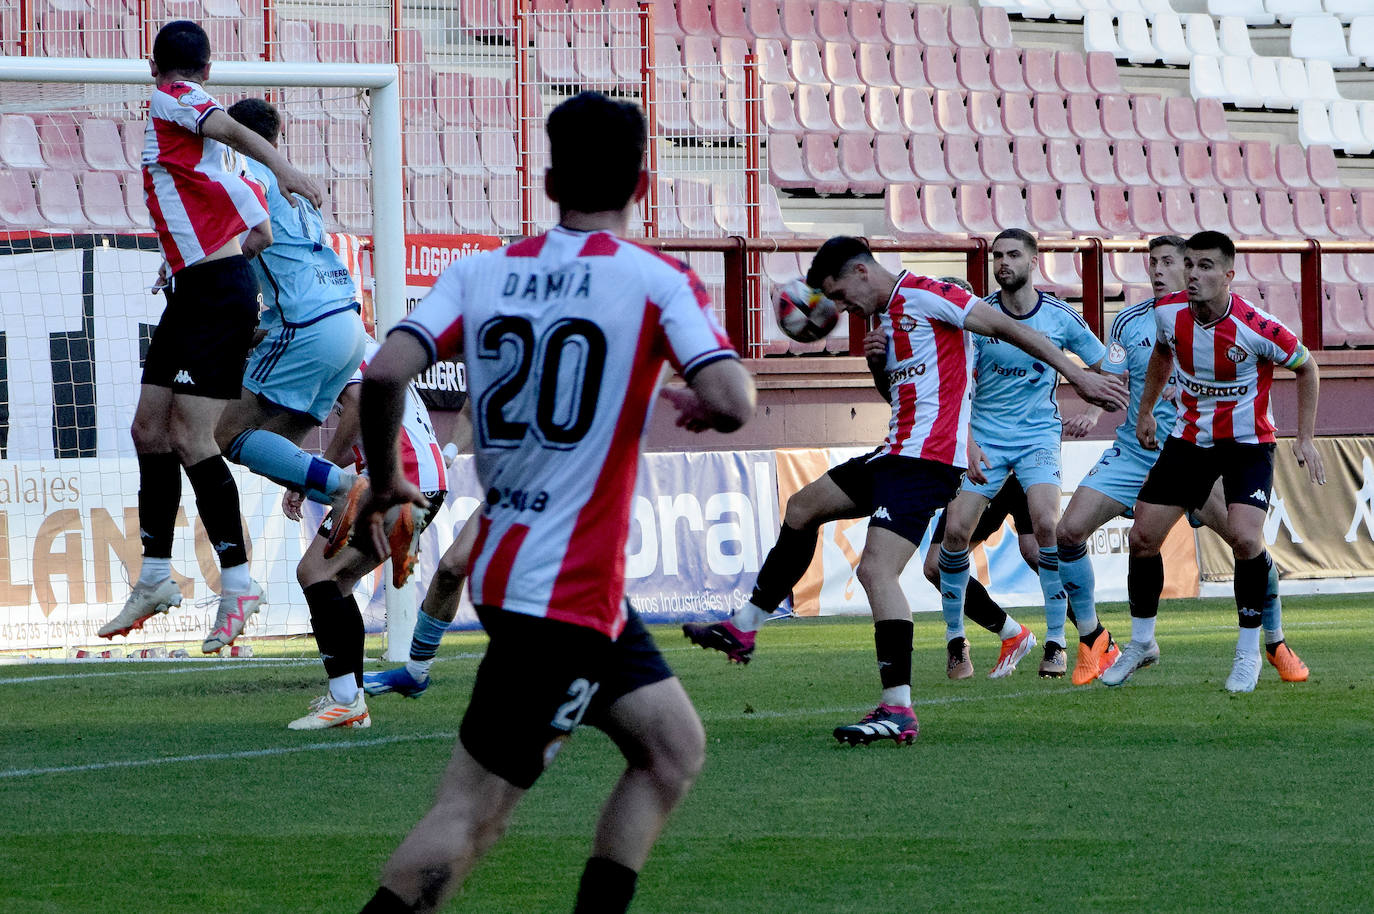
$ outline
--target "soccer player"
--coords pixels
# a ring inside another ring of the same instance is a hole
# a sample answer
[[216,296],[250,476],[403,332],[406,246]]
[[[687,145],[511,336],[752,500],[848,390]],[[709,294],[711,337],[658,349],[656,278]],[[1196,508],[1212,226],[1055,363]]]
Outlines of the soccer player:
[[[1072,678],[1075,685],[1088,684],[1113,663],[1120,650],[1097,618],[1094,595],[1095,578],[1086,543],[1095,530],[1116,516],[1132,516],[1131,508],[1160,452],[1145,450],[1136,440],[1135,429],[1141,395],[1156,337],[1153,303],[1185,286],[1184,259],[1186,240],[1173,234],[1152,238],[1148,247],[1148,263],[1154,298],[1122,310],[1113,321],[1103,370],[1128,376],[1132,396],[1124,422],[1117,428],[1115,440],[1078,485],[1058,525],[1060,575],[1079,634],[1078,654]],[[1282,628],[1277,569],[1271,565],[1262,620],[1267,657],[1285,681],[1306,681],[1309,669],[1286,643]],[[1205,507],[1188,515],[1193,522],[1207,525],[1230,543],[1225,500],[1220,485],[1215,485]],[[1157,428],[1173,428],[1179,411],[1172,392],[1177,380],[1171,377],[1153,409]],[[1100,413],[1093,407],[1086,418],[1089,425],[1095,424]]]
[[[1058,376],[1037,354],[1029,353],[989,336],[977,336],[971,432],[986,462],[986,483],[967,479],[946,511],[946,528],[939,555],[941,600],[949,640],[961,631],[965,591],[969,577],[968,546],[980,515],[1012,471],[1024,488],[1038,546],[1037,571],[1044,600],[1047,629],[1040,677],[1062,677],[1067,667],[1065,627],[1068,605],[1059,579],[1056,531],[1061,497],[1060,440],[1064,431],[1056,396]],[[1021,229],[1006,229],[995,238],[991,248],[994,278],[1000,288],[986,300],[1006,317],[1044,334],[1054,346],[1071,351],[1094,370],[1099,367],[1108,351],[1077,312],[1065,302],[1036,289],[1029,279],[1038,259],[1038,246],[1033,236]],[[1036,642],[1030,630],[1010,620],[992,677],[1008,675]],[[1087,430],[1074,424],[1068,434],[1080,436]]]
[[[367,341],[355,285],[339,255],[329,245],[320,211],[302,197],[286,200],[270,167],[246,157],[243,164],[250,176],[265,188],[273,242],[250,262],[265,303],[259,323],[264,335],[250,356],[240,398],[227,407],[218,424],[217,437],[228,459],[326,504],[350,489],[354,475],[298,447],[303,437],[323,422],[361,361]],[[229,115],[277,148],[282,122],[276,108],[261,98],[247,98],[228,108]]]
[[[426,410],[414,385],[406,387],[401,423],[398,431],[399,465],[407,481],[424,494],[425,506],[400,505],[388,512],[388,535],[384,548],[374,552],[370,535],[349,539],[348,508],[342,501],[326,518],[297,567],[297,576],[310,610],[313,631],[329,681],[327,693],[312,703],[308,714],[288,724],[288,729],[323,729],[333,727],[369,727],[372,723],[363,693],[364,623],[353,592],[358,580],[391,556],[394,586],[402,586],[412,570],[419,538],[441,506],[447,493],[446,468]],[[334,465],[342,465],[352,454],[359,474],[367,469],[359,450],[359,391],[366,365],[380,348],[375,342],[368,342],[364,360],[339,396],[339,422],[323,456]],[[282,507],[289,518],[300,520],[302,492],[289,490]]]
[[558,105],[547,120],[551,159],[544,186],[559,208],[559,224],[544,234],[452,263],[413,313],[392,330],[363,383],[363,441],[372,476],[372,495],[358,521],[384,547],[381,512],[401,502],[424,503],[418,491],[394,472],[394,437],[404,384],[438,359],[461,353],[469,372],[478,476],[487,495],[472,553],[470,591],[490,640],[435,805],[393,853],[366,913],[431,911],[442,905],[504,829],[516,805],[582,720],[607,732],[625,756],[626,767],[603,808],[576,901],[576,912],[624,912],[655,839],[703,764],[704,733],[692,703],[624,597],[624,559],[641,439],[665,362],[672,362],[689,387],[666,394],[684,428],[735,431],[754,413],[754,386],[714,316],[702,283],[685,264],[622,240],[631,207],[647,190],[645,118],[633,104],[586,91]]
[[154,41],[151,71],[155,84],[148,112],[143,160],[144,193],[166,263],[166,307],[147,352],[139,398],[131,431],[139,465],[139,516],[144,555],[140,574],[121,612],[97,632],[106,639],[141,628],[148,618],[181,603],[182,594],[171,576],[171,552],[183,467],[196,496],[198,510],[222,568],[217,616],[201,650],[212,654],[234,641],[263,600],[263,588],[250,578],[236,486],[213,434],[227,402],[239,398],[245,362],[257,320],[258,287],[238,241],[240,234],[257,228],[255,245],[270,241],[264,197],[258,184],[225,169],[226,145],[267,165],[285,194],[299,193],[317,207],[321,196],[315,183],[292,167],[267,141],[238,123],[201,87],[210,74],[210,45],[203,28],[182,19],[163,26]]
[[[1313,440],[1319,388],[1318,368],[1305,347],[1285,324],[1231,292],[1235,244],[1224,233],[1205,231],[1188,238],[1184,251],[1186,291],[1172,293],[1154,301],[1156,336],[1138,409],[1135,434],[1142,448],[1161,451],[1137,496],[1129,542],[1128,590],[1133,637],[1114,664],[1101,674],[1102,683],[1117,687],[1160,655],[1153,633],[1164,576],[1160,548],[1167,533],[1186,510],[1203,507],[1218,477],[1223,487],[1235,567],[1234,585],[1240,632],[1234,663],[1225,685],[1229,692],[1252,692],[1259,680],[1262,612],[1273,565],[1264,545],[1263,529],[1272,482],[1275,439],[1270,399],[1274,364],[1293,370],[1297,379],[1297,435],[1291,449],[1314,483],[1325,484],[1324,467]],[[1177,379],[1180,410],[1171,433],[1160,449],[1154,405],[1172,375]]]
[[869,515],[868,531],[857,574],[872,608],[881,691],[878,707],[858,723],[835,728],[835,739],[852,744],[891,739],[903,745],[915,740],[920,727],[911,705],[912,620],[898,577],[921,541],[931,516],[953,496],[965,467],[973,353],[969,332],[998,336],[1063,372],[1085,398],[1111,410],[1125,406],[1125,389],[1119,380],[1088,372],[1073,363],[1048,339],[955,285],[904,271],[896,276],[878,264],[863,239],[840,236],[825,241],[813,259],[806,280],[848,312],[878,318],[886,340],[882,348],[885,370],[878,373],[879,388],[893,406],[887,439],[876,451],[835,466],[789,498],[778,538],[762,564],[750,602],[722,623],[684,625],[684,634],[694,642],[743,662],[753,650],[756,631],[800,578],[814,556],[819,526],[827,521]]

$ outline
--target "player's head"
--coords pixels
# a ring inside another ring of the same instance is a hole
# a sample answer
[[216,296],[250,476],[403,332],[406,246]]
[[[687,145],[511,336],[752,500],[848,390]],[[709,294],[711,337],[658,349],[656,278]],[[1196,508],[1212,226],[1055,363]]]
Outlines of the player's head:
[[208,35],[197,23],[187,20],[178,20],[167,23],[160,29],[153,43],[152,56],[155,77],[193,77],[201,79],[208,75],[211,52]]
[[1185,272],[1183,266],[1184,249],[1187,243],[1185,239],[1177,235],[1161,235],[1150,240],[1148,246],[1148,268],[1154,296],[1158,298],[1164,295],[1183,289],[1185,284]]
[[1195,304],[1218,302],[1229,293],[1229,285],[1234,276],[1235,247],[1233,241],[1224,233],[1213,231],[1202,231],[1189,238],[1185,244],[1184,255],[1185,281],[1190,303]]
[[994,239],[991,248],[993,276],[1003,293],[1010,294],[1017,292],[1030,281],[1031,272],[1038,261],[1038,244],[1033,235],[1023,229],[1011,228],[1002,231]]
[[550,142],[550,166],[546,175],[546,191],[563,212],[597,213],[622,211],[644,192],[646,178],[642,166],[647,143],[647,126],[642,110],[632,102],[611,99],[599,92],[585,91],[562,102],[549,115],[546,126]]
[[821,291],[844,310],[871,316],[892,296],[893,277],[877,263],[868,244],[861,238],[850,236],[835,236],[823,243],[814,256],[806,276],[806,284]]
[[975,294],[971,283],[963,278],[955,276],[947,276],[938,278],[940,282],[954,285],[971,294]]
[[264,99],[258,98],[247,98],[233,104],[226,110],[229,115],[276,147],[281,133],[281,118],[276,108]]

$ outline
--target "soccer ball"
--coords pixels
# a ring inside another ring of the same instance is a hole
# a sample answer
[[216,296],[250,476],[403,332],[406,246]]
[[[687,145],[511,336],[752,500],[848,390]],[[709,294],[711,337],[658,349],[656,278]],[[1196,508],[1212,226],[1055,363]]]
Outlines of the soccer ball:
[[823,338],[834,329],[838,321],[839,313],[834,303],[821,292],[808,286],[801,278],[774,286],[772,297],[774,312],[778,326],[788,337],[799,342],[812,342]]

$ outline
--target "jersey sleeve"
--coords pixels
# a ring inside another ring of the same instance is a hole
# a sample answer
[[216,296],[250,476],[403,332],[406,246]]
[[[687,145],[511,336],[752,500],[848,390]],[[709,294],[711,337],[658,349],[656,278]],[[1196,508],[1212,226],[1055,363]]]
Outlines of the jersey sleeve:
[[684,264],[673,262],[678,275],[672,276],[655,298],[658,307],[660,328],[667,343],[669,361],[687,382],[704,366],[721,359],[739,358],[717,318],[703,283],[691,268]]
[[1092,366],[1105,361],[1108,349],[1080,316],[1069,309],[1065,308],[1064,313],[1066,329],[1067,348],[1087,365]]
[[406,332],[417,338],[427,351],[431,363],[461,356],[463,341],[462,291],[464,274],[471,259],[454,261],[441,275],[429,293],[406,318],[396,324],[389,333]]
[[173,122],[187,130],[199,134],[201,125],[206,117],[215,110],[222,110],[220,103],[201,88],[192,84],[182,83],[175,83],[155,91],[151,111],[152,116]]
[[1106,353],[1101,366],[1103,371],[1118,375],[1125,373],[1128,367],[1128,348],[1130,344],[1127,335],[1131,317],[1124,311],[1118,313],[1114,319],[1109,333],[1106,348]]
[[908,275],[899,285],[898,291],[905,298],[907,314],[915,314],[962,328],[971,307],[981,299],[956,285],[927,277]]

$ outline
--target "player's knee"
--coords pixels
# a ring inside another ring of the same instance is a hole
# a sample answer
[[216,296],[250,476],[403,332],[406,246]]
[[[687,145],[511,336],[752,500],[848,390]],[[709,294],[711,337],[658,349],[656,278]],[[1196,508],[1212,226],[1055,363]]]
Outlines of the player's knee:
[[784,510],[784,523],[795,530],[802,531],[819,526],[818,519],[818,511],[816,505],[800,491],[789,499]]
[[938,587],[939,583],[939,577],[938,556],[940,549],[938,544],[934,544],[927,551],[922,567],[923,574],[928,581]]
[[875,587],[879,587],[896,576],[888,564],[870,555],[865,555],[861,559],[856,570],[856,576],[867,594],[873,593]]
[[1060,519],[1056,529],[1056,541],[1059,548],[1076,545],[1085,542],[1090,531],[1084,530],[1084,526],[1075,515],[1067,514]]
[[1128,539],[1130,555],[1134,557],[1146,557],[1159,553],[1164,537],[1138,523],[1132,526]]
[[682,798],[695,782],[703,767],[705,759],[705,734],[699,720],[693,715],[690,721],[683,721],[674,725],[649,758],[648,769],[661,796],[673,804]]
[[1232,533],[1228,539],[1234,558],[1243,560],[1253,558],[1261,553],[1266,546],[1262,531],[1238,531]]
[[166,453],[171,450],[171,446],[167,428],[164,422],[156,422],[137,415],[131,426],[131,435],[136,453],[143,454]]

